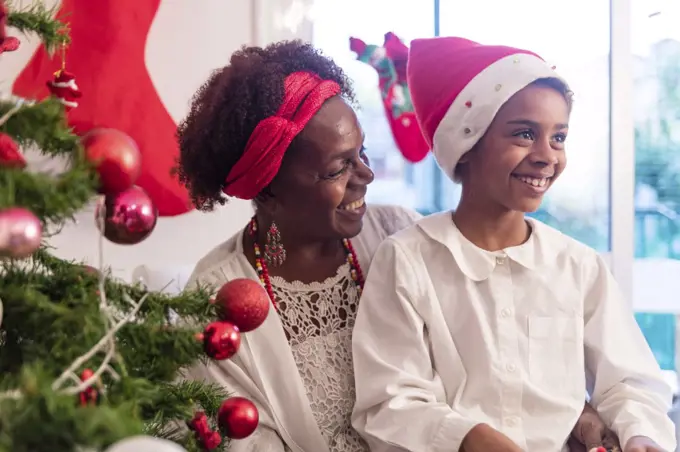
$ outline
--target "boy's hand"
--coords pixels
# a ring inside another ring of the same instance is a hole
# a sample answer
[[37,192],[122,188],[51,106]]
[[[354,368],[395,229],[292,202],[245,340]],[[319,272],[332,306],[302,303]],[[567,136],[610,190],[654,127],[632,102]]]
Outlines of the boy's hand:
[[667,452],[648,437],[640,436],[636,436],[629,439],[624,448],[624,452]]
[[573,430],[568,443],[571,452],[583,452],[590,451],[599,447],[605,447],[607,450],[620,447],[618,439],[614,433],[609,429],[606,426],[592,406],[586,403],[582,412]]
[[498,452],[522,452],[522,450],[509,438],[500,432],[485,424],[478,424],[465,437],[461,445],[460,452],[487,452],[491,451]]

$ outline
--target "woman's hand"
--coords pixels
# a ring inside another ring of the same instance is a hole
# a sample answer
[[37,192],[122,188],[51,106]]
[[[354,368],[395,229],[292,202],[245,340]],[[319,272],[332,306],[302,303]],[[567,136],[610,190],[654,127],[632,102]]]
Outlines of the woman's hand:
[[485,424],[478,424],[465,437],[461,445],[460,452],[487,452],[491,451],[498,452],[523,452],[510,438],[500,432]]
[[598,447],[604,447],[608,449],[616,447],[620,449],[619,441],[616,435],[609,429],[605,425],[597,413],[587,402],[573,430],[568,443],[571,452],[587,452]]

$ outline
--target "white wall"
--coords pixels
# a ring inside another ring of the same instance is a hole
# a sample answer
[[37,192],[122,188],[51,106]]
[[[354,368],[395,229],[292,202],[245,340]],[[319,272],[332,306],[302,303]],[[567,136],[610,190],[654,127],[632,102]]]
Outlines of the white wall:
[[[192,95],[213,70],[226,64],[231,53],[244,44],[262,44],[282,39],[301,38],[311,41],[311,25],[300,13],[305,11],[305,3],[298,0],[242,0],[236,1],[214,0],[163,0],[149,34],[146,52],[147,67],[161,98],[176,123],[185,115]],[[252,212],[249,202],[236,200],[210,214],[194,212],[178,217],[161,218],[153,234],[138,246],[120,246],[105,242],[104,259],[116,276],[129,280],[137,266],[148,267],[143,271],[138,270],[135,279],[149,269],[176,277],[177,271],[185,276],[201,256],[245,225]],[[82,260],[94,266],[98,263],[98,232],[94,223],[92,207],[78,214],[76,224],[69,225],[49,241],[58,256]],[[12,83],[39,44],[38,39],[23,39],[20,51],[3,54],[0,76],[0,94],[5,95],[10,92]],[[59,168],[61,163],[48,160],[29,152],[27,156],[30,171]],[[59,1],[47,0],[48,6]]]

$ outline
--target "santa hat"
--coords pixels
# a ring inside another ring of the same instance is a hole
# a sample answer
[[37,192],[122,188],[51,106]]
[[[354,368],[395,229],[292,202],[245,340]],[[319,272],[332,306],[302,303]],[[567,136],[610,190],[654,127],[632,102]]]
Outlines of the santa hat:
[[454,178],[454,170],[462,155],[471,149],[483,136],[502,105],[516,93],[538,79],[551,77],[560,78],[542,58],[529,51],[509,47],[483,45],[463,38],[451,37],[412,40],[408,64],[408,82],[415,111],[423,134],[441,168],[450,178]]

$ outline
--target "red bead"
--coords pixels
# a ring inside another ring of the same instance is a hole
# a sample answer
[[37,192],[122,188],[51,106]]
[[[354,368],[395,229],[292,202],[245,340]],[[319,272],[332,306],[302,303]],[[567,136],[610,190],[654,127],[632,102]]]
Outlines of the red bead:
[[465,104],[465,105],[467,108],[471,108],[472,104],[471,101],[467,101]]

